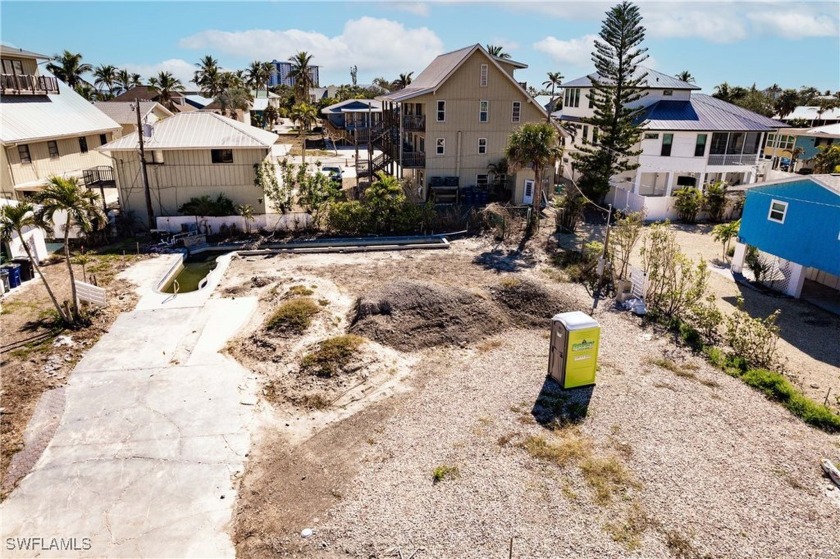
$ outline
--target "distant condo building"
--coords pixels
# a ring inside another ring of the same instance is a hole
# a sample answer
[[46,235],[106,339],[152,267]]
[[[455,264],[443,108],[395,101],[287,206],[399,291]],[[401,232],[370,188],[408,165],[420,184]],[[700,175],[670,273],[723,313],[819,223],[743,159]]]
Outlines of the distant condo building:
[[[295,79],[291,76],[292,66],[292,62],[272,60],[271,63],[273,67],[269,83],[270,86],[285,85],[291,87],[295,86]],[[319,66],[310,66],[310,73],[313,82],[312,87],[319,87]]]

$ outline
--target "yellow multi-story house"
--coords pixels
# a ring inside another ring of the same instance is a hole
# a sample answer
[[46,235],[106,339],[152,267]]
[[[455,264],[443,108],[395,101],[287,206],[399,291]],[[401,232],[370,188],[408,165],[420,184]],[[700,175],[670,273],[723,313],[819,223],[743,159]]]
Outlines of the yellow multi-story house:
[[[417,185],[421,197],[438,201],[455,201],[461,190],[475,187],[477,191],[484,191],[493,179],[491,168],[503,159],[510,134],[527,122],[547,121],[547,113],[514,77],[514,70],[528,67],[521,63],[492,56],[481,46],[477,44],[439,56],[405,88],[377,98],[383,102],[383,120],[386,128],[385,141],[380,147],[384,154],[373,165],[373,169],[387,169]],[[512,201],[517,204],[530,204],[533,200],[533,171],[521,169],[509,178]],[[548,172],[545,181],[551,180]]]
[[23,199],[30,193],[40,190],[51,176],[73,176],[83,180],[89,188],[112,187],[114,183],[109,157],[95,149],[109,142],[122,127],[58,79],[39,70],[39,61],[47,61],[49,57],[29,51],[0,45],[0,143],[0,197],[15,200]]

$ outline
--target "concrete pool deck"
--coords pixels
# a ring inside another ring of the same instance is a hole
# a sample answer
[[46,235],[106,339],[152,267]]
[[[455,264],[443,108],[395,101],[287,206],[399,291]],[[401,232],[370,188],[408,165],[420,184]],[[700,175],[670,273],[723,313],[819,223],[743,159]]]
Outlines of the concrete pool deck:
[[[65,402],[56,432],[34,467],[0,507],[4,556],[121,557],[232,557],[236,553],[228,532],[236,496],[236,478],[243,470],[252,434],[259,420],[254,404],[258,387],[256,376],[218,351],[247,321],[258,305],[256,298],[214,299],[210,297],[232,256],[226,255],[217,268],[218,272],[205,289],[174,297],[156,292],[156,283],[179,255],[166,255],[139,263],[124,274],[138,285],[141,298],[135,310],[122,315],[76,367],[64,389]],[[74,548],[46,549],[52,538],[73,540]],[[31,538],[43,538],[39,548]]]

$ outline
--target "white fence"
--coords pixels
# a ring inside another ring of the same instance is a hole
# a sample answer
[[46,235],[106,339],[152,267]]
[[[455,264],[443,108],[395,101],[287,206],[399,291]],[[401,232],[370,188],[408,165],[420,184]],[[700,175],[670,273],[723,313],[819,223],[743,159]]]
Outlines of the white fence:
[[249,223],[241,216],[178,216],[156,217],[156,229],[167,231],[171,233],[178,233],[182,231],[182,225],[195,225],[200,233],[211,234],[219,233],[223,226],[229,228],[233,226],[240,231],[248,231],[249,226],[251,231],[268,230],[295,231],[309,228],[312,224],[312,216],[304,212],[292,212],[284,214],[262,214],[253,216],[253,220]]
[[613,187],[613,204],[615,208],[627,212],[638,212],[646,210],[645,201],[645,197],[642,196],[625,189],[617,187]]
[[106,289],[87,283],[79,281],[74,281],[77,293],[77,299],[81,302],[87,302],[99,306],[106,306]]

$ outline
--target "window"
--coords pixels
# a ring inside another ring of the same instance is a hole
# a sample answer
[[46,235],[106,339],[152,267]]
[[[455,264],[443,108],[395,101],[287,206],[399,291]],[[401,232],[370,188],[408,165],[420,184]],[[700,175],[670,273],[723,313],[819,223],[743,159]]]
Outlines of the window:
[[697,136],[694,155],[696,157],[701,157],[705,155],[706,144],[707,140],[707,134],[698,134]]
[[21,163],[31,163],[31,158],[28,145],[26,144],[18,145],[18,152]]
[[88,149],[87,142],[85,137],[79,137],[79,144],[80,152],[83,153],[87,153]]
[[644,139],[659,139],[659,134],[657,133],[645,133],[644,135]]
[[571,88],[565,90],[564,99],[564,107],[571,107],[575,108],[579,107],[580,99],[580,88]]
[[485,138],[479,138],[478,141],[478,153],[481,154],[486,154],[487,152],[487,139]]
[[515,123],[519,123],[521,118],[521,102],[517,101],[514,101],[512,107],[512,118],[511,122]]
[[479,118],[479,122],[488,122],[489,118],[489,101],[483,100],[480,103]]
[[487,188],[489,184],[489,175],[487,174],[477,174],[476,186],[480,188]]
[[593,108],[594,106],[594,91],[590,89],[586,96],[588,99],[588,108]]
[[672,147],[673,139],[673,134],[663,134],[663,138],[662,142],[661,153],[662,156],[670,156]]
[[228,164],[233,162],[233,154],[232,150],[228,149],[212,149],[211,152],[211,159],[213,164],[221,163]]
[[673,95],[673,91],[667,89],[663,91],[663,96],[671,96]]
[[582,143],[584,144],[588,144],[588,139],[589,129],[588,125],[584,125],[583,127],[582,136]]
[[445,153],[445,139],[443,138],[437,138],[436,141],[436,155],[444,155]]
[[22,61],[18,60],[2,60],[3,73],[8,74],[13,74],[22,75],[24,74],[23,70]]
[[99,135],[100,145],[105,145],[107,142],[107,135],[105,134],[101,134]]
[[598,133],[598,129],[597,127],[593,127],[592,139],[592,143],[596,145],[598,144],[598,140],[599,138]]
[[51,159],[54,159],[59,157],[59,153],[57,143],[56,141],[48,141],[48,145],[49,155]]
[[786,216],[786,211],[789,203],[775,200],[771,200],[771,202],[768,216],[768,220],[779,223],[783,224]]
[[445,122],[445,113],[446,101],[437,101],[437,122]]
[[488,84],[488,64],[481,64],[480,71],[480,86],[485,88]]

